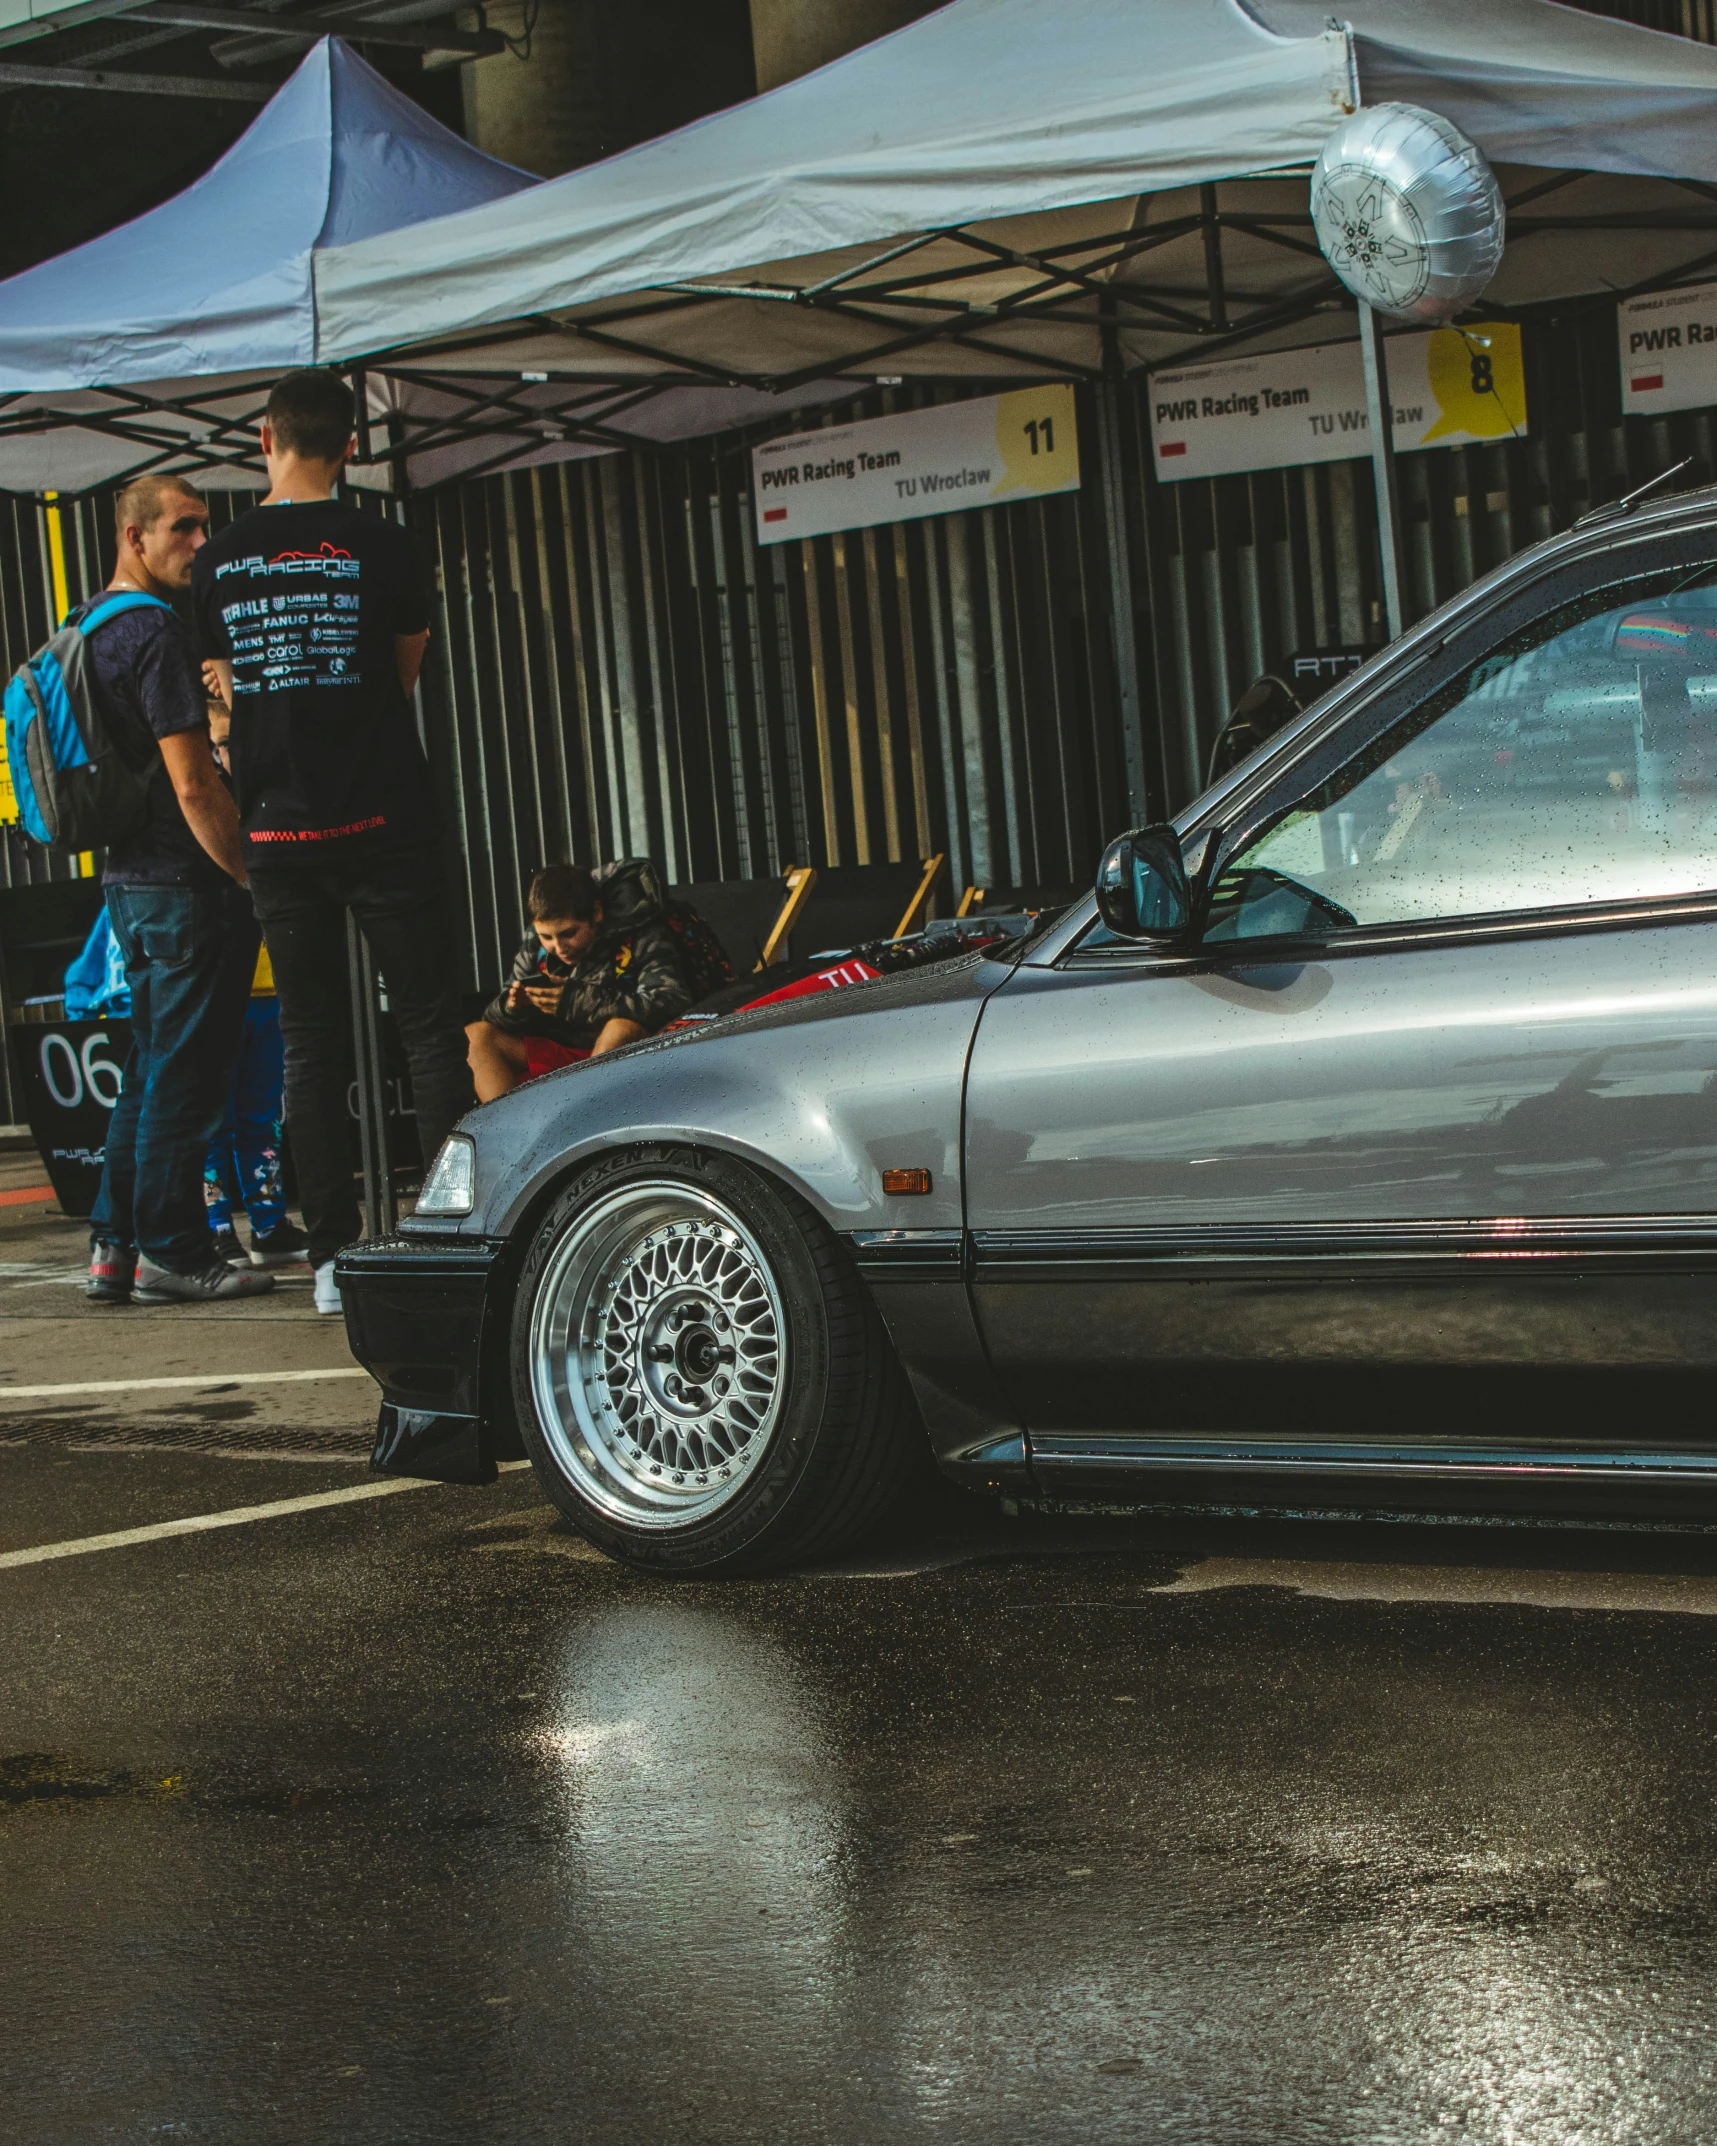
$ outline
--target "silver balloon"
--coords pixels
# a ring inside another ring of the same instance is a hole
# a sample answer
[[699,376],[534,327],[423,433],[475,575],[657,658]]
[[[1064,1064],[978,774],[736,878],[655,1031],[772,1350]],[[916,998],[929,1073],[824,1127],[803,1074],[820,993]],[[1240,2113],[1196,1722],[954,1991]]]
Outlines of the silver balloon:
[[1493,174],[1481,150],[1447,119],[1429,110],[1398,102],[1362,108],[1333,130],[1313,170],[1311,197],[1314,228],[1321,249],[1347,289],[1381,313],[1434,326],[1449,320],[1484,291],[1500,262],[1504,240],[1504,205]]

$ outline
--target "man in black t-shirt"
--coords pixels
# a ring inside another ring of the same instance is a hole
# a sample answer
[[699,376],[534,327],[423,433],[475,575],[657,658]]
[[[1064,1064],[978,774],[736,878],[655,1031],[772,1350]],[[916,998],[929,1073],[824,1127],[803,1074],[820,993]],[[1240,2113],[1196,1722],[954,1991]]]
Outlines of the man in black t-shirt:
[[473,1099],[426,764],[410,704],[428,638],[428,600],[410,539],[393,521],[333,500],[334,487],[354,446],[352,395],[336,374],[306,369],[276,383],[260,434],[271,486],[262,504],[236,519],[197,554],[192,590],[199,637],[233,715],[229,751],[245,855],[279,994],[286,1049],[286,1119],[314,1261],[318,1310],[338,1312],[333,1256],[357,1235],[344,1062],[348,998],[345,911],[354,912],[378,965],[407,1051],[425,1165]]
[[91,1221],[92,1253],[87,1298],[98,1304],[226,1301],[272,1286],[270,1277],[230,1269],[216,1257],[202,1198],[202,1167],[230,1085],[259,940],[246,895],[236,816],[210,753],[203,691],[185,629],[170,602],[190,584],[195,555],[206,539],[208,515],[201,497],[181,478],[148,475],[125,487],[116,503],[117,562],[111,587],[72,610],[74,622],[119,589],[155,598],[97,625],[86,641],[96,693],[127,757],[154,770],[142,826],[107,850],[103,894],[131,989],[132,1046],[108,1131],[101,1187]]

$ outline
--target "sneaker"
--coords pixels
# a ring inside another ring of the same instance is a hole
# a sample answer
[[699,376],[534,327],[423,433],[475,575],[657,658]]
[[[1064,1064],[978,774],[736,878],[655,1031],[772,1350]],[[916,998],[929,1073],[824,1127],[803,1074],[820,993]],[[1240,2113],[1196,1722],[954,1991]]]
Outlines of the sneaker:
[[314,1280],[314,1298],[316,1312],[337,1316],[343,1314],[343,1305],[335,1274],[335,1262],[331,1259],[315,1267]]
[[270,1230],[258,1233],[253,1227],[250,1240],[250,1259],[254,1264],[270,1266],[308,1259],[308,1236],[289,1219],[284,1218]]
[[187,1274],[163,1268],[143,1258],[138,1263],[134,1301],[143,1305],[224,1301],[266,1293],[274,1287],[273,1276],[259,1273],[247,1265],[236,1269],[217,1260],[199,1273]]
[[85,1300],[94,1305],[126,1305],[132,1301],[137,1257],[136,1250],[98,1239],[92,1245],[88,1280],[85,1286]]
[[250,1265],[249,1257],[233,1229],[230,1227],[212,1232],[213,1255],[216,1260],[227,1265],[241,1268]]

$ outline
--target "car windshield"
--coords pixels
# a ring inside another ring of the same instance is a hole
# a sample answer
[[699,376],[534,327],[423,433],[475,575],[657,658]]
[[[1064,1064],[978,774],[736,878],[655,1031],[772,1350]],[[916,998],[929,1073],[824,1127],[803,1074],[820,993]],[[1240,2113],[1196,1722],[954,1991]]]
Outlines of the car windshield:
[[1329,932],[1351,923],[1367,925],[1627,900],[1717,888],[1717,584],[1709,568],[1596,592],[1521,631],[1434,695],[1232,858],[1216,888],[1206,936],[1219,939]]

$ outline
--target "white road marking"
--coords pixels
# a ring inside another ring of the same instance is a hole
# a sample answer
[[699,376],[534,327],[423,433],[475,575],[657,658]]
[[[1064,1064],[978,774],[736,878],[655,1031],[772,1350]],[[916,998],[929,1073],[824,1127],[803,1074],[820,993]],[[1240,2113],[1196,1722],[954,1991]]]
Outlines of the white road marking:
[[335,1378],[370,1378],[370,1374],[360,1367],[348,1366],[328,1369],[154,1377],[76,1383],[17,1386],[0,1386],[0,1400],[146,1390],[207,1388],[242,1383],[283,1383]]
[[175,1520],[73,1540],[0,1553],[0,1569],[125,1547],[322,1508],[347,1502],[436,1486],[422,1480],[391,1478],[379,1482]]
[[[450,1487],[420,1479],[389,1478],[383,1481],[169,1521],[63,1542],[36,1546],[0,1553],[0,1569],[23,1566],[259,1521],[411,1490]],[[498,1464],[502,1473],[530,1466],[526,1460]]]

